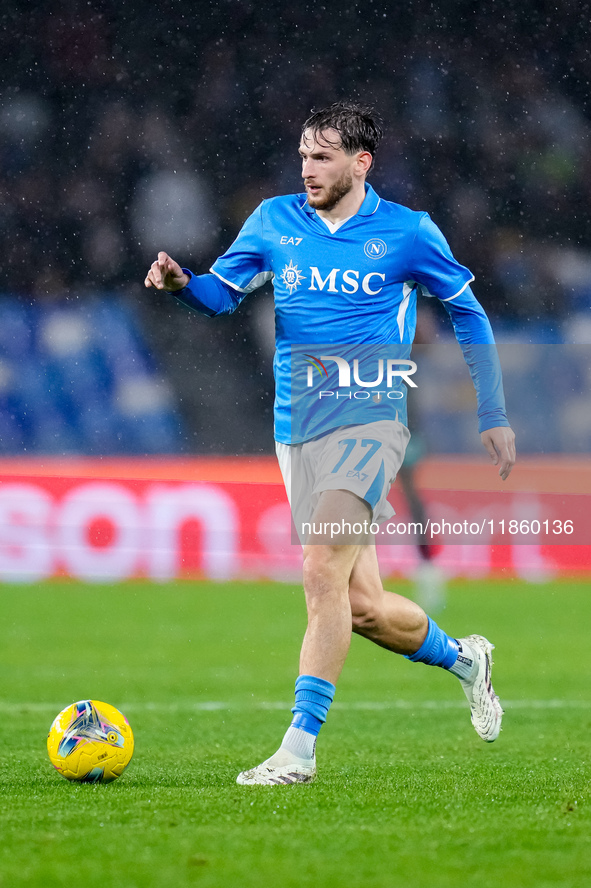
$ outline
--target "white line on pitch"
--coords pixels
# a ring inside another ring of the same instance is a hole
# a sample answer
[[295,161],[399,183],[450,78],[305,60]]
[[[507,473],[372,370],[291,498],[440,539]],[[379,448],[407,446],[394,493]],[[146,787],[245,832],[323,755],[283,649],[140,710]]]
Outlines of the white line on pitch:
[[[288,710],[293,705],[292,701],[261,701],[245,702],[184,700],[172,702],[128,702],[110,701],[124,712],[156,711],[162,712],[211,711],[224,711],[256,709],[271,710]],[[397,699],[389,701],[335,701],[333,708],[349,711],[360,710],[368,711],[465,709],[468,704],[464,700],[411,700]],[[549,709],[591,709],[591,700],[550,699],[546,700],[502,700],[504,709],[544,710]],[[68,704],[63,701],[55,703],[43,702],[14,702],[0,701],[0,712],[15,715],[20,711],[31,712],[57,712]]]

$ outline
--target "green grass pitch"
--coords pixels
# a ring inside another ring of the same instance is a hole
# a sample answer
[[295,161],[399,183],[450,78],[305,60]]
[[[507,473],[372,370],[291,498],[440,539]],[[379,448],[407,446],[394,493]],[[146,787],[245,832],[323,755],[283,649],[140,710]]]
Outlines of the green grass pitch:
[[[355,637],[334,704],[318,744],[319,778],[313,786],[237,787],[235,774],[273,752],[287,725],[305,613],[300,588],[264,583],[150,585],[139,582],[109,587],[56,582],[35,587],[1,586],[0,693],[0,886],[73,886],[251,888],[453,888],[582,888],[591,884],[590,738],[591,730],[590,583],[564,580],[538,586],[509,581],[454,582],[439,623],[453,634],[484,633],[496,644],[495,686],[506,706],[504,729],[497,743],[486,745],[474,733],[459,683],[444,671],[410,663]],[[60,708],[80,698],[102,699],[120,708],[131,721],[137,745],[134,760],[119,781],[107,786],[69,784],[50,767],[45,748],[47,729]]]

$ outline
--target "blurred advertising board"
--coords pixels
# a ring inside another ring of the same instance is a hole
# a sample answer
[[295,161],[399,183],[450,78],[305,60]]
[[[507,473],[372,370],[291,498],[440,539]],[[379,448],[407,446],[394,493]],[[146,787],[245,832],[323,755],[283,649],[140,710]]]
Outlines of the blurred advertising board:
[[[157,582],[181,578],[205,578],[221,581],[251,577],[298,582],[301,564],[301,547],[292,543],[290,511],[276,463],[273,457],[237,458],[6,460],[0,462],[0,581],[33,583],[54,576],[68,576],[91,582],[110,582],[143,577]],[[450,577],[518,576],[538,582],[558,575],[591,574],[591,461],[581,457],[550,457],[522,460],[504,485],[484,457],[426,458],[417,469],[417,479],[430,521],[425,535],[437,548],[436,561]],[[383,574],[411,576],[419,561],[414,524],[400,491],[395,484],[390,497],[396,512],[389,529],[383,524],[377,541]]]

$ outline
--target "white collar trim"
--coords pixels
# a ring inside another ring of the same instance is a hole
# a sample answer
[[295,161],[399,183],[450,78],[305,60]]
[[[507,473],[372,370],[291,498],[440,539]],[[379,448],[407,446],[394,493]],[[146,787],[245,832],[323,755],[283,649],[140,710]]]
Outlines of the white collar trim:
[[334,234],[338,229],[354,216],[347,217],[347,218],[334,223],[317,213],[318,217],[324,222],[329,229],[330,232]]

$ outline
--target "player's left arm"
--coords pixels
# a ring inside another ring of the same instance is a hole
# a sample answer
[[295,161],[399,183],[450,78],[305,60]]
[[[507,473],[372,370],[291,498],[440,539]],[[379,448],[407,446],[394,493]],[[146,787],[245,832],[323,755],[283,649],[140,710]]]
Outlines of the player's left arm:
[[502,480],[506,480],[509,475],[516,460],[515,434],[509,426],[493,427],[485,431],[481,432],[481,440],[485,448],[489,454],[494,466],[499,465],[499,474]]
[[421,214],[409,256],[409,276],[419,284],[423,294],[439,298],[450,316],[458,342],[470,371],[477,397],[479,430],[483,444],[489,453],[503,480],[507,478],[515,461],[514,436],[507,419],[500,364],[490,323],[484,310],[474,295],[469,285],[474,278],[469,270],[456,261],[444,236],[427,214]]
[[516,460],[515,437],[507,419],[500,364],[491,326],[486,313],[472,292],[469,285],[456,297],[442,303],[450,316],[456,337],[460,345],[471,374],[477,397],[479,426],[482,444],[489,454],[494,465],[499,467],[499,474],[503,481],[508,477]]

